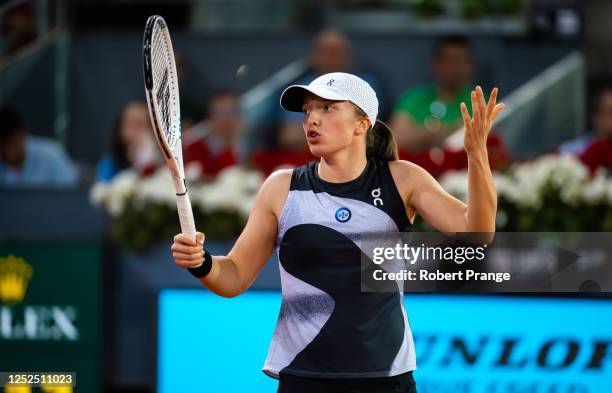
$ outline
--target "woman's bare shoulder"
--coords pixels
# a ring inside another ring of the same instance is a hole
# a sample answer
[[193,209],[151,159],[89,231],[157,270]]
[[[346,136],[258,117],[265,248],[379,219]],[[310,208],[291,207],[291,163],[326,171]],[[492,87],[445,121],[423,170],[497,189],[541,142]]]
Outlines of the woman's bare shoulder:
[[288,190],[290,185],[293,172],[293,169],[280,169],[270,174],[266,180],[265,179],[264,186],[265,186],[276,191],[280,191],[286,188]]
[[269,175],[267,179],[264,182],[259,192],[259,197],[264,205],[276,216],[279,217],[286,200],[290,187],[293,170],[291,169],[282,169],[276,171]]
[[437,182],[430,173],[417,164],[403,160],[397,160],[395,161],[389,162],[390,171],[397,188],[406,204],[407,204],[415,190],[426,189],[437,186]]
[[402,160],[389,161],[389,167],[393,177],[396,183],[401,180],[407,180],[409,177],[413,180],[426,178],[431,176],[427,171],[420,166],[416,164],[409,161]]

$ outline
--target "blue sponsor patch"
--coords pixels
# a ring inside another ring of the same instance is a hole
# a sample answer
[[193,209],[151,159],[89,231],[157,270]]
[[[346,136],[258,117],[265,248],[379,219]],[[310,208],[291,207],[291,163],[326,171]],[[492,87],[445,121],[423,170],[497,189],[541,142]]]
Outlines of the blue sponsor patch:
[[349,209],[345,207],[340,207],[335,213],[335,217],[338,222],[346,222],[350,220],[351,216],[352,215],[350,210]]

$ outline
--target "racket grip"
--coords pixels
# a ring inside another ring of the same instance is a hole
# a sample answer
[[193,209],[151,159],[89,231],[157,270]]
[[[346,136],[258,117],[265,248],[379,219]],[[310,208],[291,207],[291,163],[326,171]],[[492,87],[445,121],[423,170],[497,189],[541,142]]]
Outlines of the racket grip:
[[189,197],[187,193],[181,195],[177,195],[177,206],[179,217],[181,229],[182,233],[194,240],[196,239],[196,232],[191,203]]

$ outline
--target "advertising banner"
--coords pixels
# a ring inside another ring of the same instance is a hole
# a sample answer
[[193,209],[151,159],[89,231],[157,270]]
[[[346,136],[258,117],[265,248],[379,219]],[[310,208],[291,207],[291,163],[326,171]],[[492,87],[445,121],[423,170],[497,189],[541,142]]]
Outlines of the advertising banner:
[[[604,299],[590,299],[535,297],[531,296],[406,294],[404,302],[415,342],[417,370],[413,373],[420,393],[610,393],[612,379],[612,301]],[[280,291],[249,291],[235,298],[225,299],[204,290],[168,289],[160,293],[158,309],[158,332],[157,387],[159,393],[182,391],[217,392],[274,392],[278,382],[261,372],[281,305]]]
[[[100,391],[101,262],[100,250],[98,246],[86,244],[21,244],[0,245],[0,355],[0,371],[4,372],[2,380],[5,390],[13,392],[50,391],[95,393]],[[6,385],[10,381],[14,382],[12,386]],[[16,381],[26,382],[17,385]]]

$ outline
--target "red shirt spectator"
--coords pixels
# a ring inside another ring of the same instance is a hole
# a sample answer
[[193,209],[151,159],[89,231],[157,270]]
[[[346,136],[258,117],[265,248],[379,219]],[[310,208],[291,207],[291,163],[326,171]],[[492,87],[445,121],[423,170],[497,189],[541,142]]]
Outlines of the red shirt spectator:
[[[298,117],[290,118],[289,116],[283,123],[278,131],[276,143],[278,147],[270,149],[266,149],[254,152],[251,157],[251,164],[266,175],[268,175],[278,168],[297,167],[312,161],[319,159],[312,155],[305,137],[305,133],[301,121],[296,121]],[[299,118],[303,118],[303,114],[299,114]]]
[[226,146],[211,135],[206,137],[194,140],[187,144],[184,148],[184,160],[186,165],[196,162],[200,167],[201,173],[208,177],[214,177],[223,169],[230,166],[236,165],[238,161],[237,155],[233,147]]
[[598,168],[612,169],[612,87],[608,86],[604,86],[598,97],[592,119],[594,131],[596,136],[592,139],[583,152],[579,153],[579,157],[583,163],[587,166],[593,175]]
[[[426,151],[415,153],[409,151],[405,149],[399,148],[399,158],[410,161],[422,167],[434,177],[438,177],[447,171],[467,169],[468,165],[467,154],[463,149],[459,150],[451,150],[439,148],[432,148]],[[487,141],[487,147],[490,167],[494,170],[502,169],[509,163],[509,155],[501,137],[496,134],[489,134]]]
[[594,174],[598,168],[612,169],[612,140],[608,138],[603,137],[595,139],[580,156],[581,161],[589,168],[592,174]]
[[269,149],[257,151],[251,156],[251,161],[252,165],[261,171],[267,176],[273,172],[273,171],[282,167],[297,167],[318,159],[311,154],[308,148],[302,151],[297,151],[289,149]]
[[212,95],[207,105],[208,119],[197,124],[185,133],[184,144],[184,156],[185,166],[194,163],[199,165],[202,174],[206,177],[215,177],[222,169],[238,164],[237,142],[242,126],[242,120],[240,110],[239,97],[235,92],[228,90],[219,90]]

